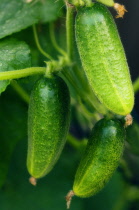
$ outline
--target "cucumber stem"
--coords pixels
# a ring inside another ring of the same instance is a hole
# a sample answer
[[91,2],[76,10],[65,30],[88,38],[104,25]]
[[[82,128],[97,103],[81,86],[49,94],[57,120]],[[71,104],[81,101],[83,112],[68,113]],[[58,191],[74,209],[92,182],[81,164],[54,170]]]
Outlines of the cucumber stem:
[[19,95],[21,95],[19,96],[23,99],[24,103],[25,101],[28,105],[30,98],[28,94],[17,82],[17,81],[12,80],[11,83],[11,85],[13,88],[18,94]]
[[31,178],[30,176],[29,181],[33,186],[36,186],[37,185],[37,181],[36,178],[32,177]]
[[70,207],[71,202],[72,198],[75,194],[74,194],[73,190],[70,190],[66,197],[66,201],[67,209],[71,208]]
[[67,12],[66,15],[66,28],[67,44],[67,52],[70,60],[73,60],[74,42],[74,6],[73,6],[67,2],[66,3]]
[[42,74],[47,75],[55,73],[60,71],[64,68],[62,67],[73,65],[69,60],[68,57],[60,56],[58,60],[52,60],[44,63],[48,64],[47,65],[47,67],[32,67],[24,69],[16,70],[12,71],[8,71],[0,72],[0,80],[6,80],[17,79],[25,77],[30,76],[37,74]]
[[107,6],[112,7],[114,6],[114,0],[97,0],[97,2],[99,2]]
[[46,68],[44,67],[32,67],[24,69],[23,69],[11,71],[0,72],[0,80],[5,80],[16,79],[25,77],[30,76],[37,74],[44,74],[46,70]]

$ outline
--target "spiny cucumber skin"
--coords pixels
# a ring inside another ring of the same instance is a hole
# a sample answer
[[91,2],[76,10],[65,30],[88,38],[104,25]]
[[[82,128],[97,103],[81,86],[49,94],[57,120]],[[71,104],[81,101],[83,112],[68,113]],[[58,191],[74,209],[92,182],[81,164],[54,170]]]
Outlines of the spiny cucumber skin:
[[123,151],[125,135],[125,131],[120,121],[116,120],[112,120],[102,119],[95,125],[92,131],[87,147],[83,156],[80,163],[76,173],[73,188],[74,194],[78,196],[83,198],[92,196],[101,190],[109,180],[118,166],[119,161]]
[[98,98],[108,109],[117,114],[121,115],[125,115],[129,114],[132,110],[134,103],[134,96],[132,84],[128,67],[123,47],[119,37],[117,29],[113,19],[110,13],[106,7],[96,2],[92,8],[83,8],[79,9],[76,19],[75,32],[76,30],[76,40],[78,49],[82,63],[84,69],[89,82],[94,92]]
[[27,163],[27,167],[30,174],[32,176],[35,178],[40,178],[44,176],[49,173],[57,161],[61,153],[63,148],[66,141],[66,137],[68,132],[70,119],[70,98],[69,91],[66,84],[62,79],[58,77],[54,77],[48,78],[43,77],[37,81],[32,91],[30,99],[28,115],[28,146]]

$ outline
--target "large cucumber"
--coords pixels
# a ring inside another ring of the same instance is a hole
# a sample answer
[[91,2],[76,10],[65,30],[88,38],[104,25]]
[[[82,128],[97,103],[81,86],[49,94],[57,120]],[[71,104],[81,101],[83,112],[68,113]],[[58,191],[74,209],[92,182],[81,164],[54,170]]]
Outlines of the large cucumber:
[[110,179],[117,167],[119,163],[120,158],[122,154],[123,150],[125,135],[125,131],[120,121],[116,120],[112,120],[102,119],[95,125],[92,131],[86,150],[83,156],[76,173],[75,178],[73,189],[74,194],[80,197],[88,197],[93,195],[100,191]]
[[65,143],[67,134],[69,128],[70,112],[70,98],[69,91],[66,84],[62,79],[58,77],[53,76],[49,78],[43,77],[36,82],[32,91],[29,105],[28,118],[28,145],[27,166],[28,170],[31,175],[35,178],[40,178],[46,175],[53,167],[57,161],[60,155]]
[[88,8],[84,7],[78,9],[78,13],[76,17],[76,28],[75,26],[76,34],[76,39],[77,45],[82,63],[84,69],[88,79],[91,86],[98,98],[108,109],[117,114],[124,115],[129,114],[132,110],[134,103],[134,95],[128,67],[123,47],[119,37],[117,29],[111,14],[106,7],[99,3],[95,3],[92,8]]

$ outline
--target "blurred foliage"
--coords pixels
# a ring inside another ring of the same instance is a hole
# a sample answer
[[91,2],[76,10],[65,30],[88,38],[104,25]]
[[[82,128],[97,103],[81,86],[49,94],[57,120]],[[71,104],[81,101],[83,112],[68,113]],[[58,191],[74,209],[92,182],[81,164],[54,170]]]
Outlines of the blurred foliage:
[[16,94],[14,94],[8,87],[8,90],[1,95],[0,100],[0,122],[1,120],[0,127],[0,145],[1,143],[0,150],[0,187],[4,184],[8,171],[9,165],[11,161],[11,157],[13,153],[15,147],[18,142],[19,141],[23,139],[27,134],[26,129],[27,131],[27,106],[18,98]]
[[[25,42],[21,41],[23,42],[10,38],[12,39],[7,39],[0,42],[0,68],[1,66],[0,72],[7,71],[16,70],[29,67],[31,66],[31,63],[30,50],[28,46]],[[5,91],[6,87],[10,84],[10,81],[8,80],[3,80],[5,81],[0,81],[0,93],[4,91]]]
[[[75,173],[81,154],[71,148],[67,145],[64,150],[63,153],[53,171],[44,178],[38,181],[37,187],[32,186],[28,181],[29,175],[26,168],[26,161],[27,139],[25,138],[18,143],[11,161],[8,177],[4,186],[0,191],[0,205],[2,210],[8,210],[13,209],[17,210],[19,209],[24,210],[28,209],[39,210],[43,210],[47,209],[51,210],[55,209],[58,210],[62,210],[66,209],[65,196],[67,192],[71,189]],[[109,183],[104,190],[97,195],[92,198],[87,199],[73,198],[73,201],[71,205],[71,210],[73,209],[87,210],[94,209],[95,205],[98,209],[111,210],[121,193],[123,189],[121,178],[119,173],[115,173],[115,174]]]
[[127,128],[127,142],[129,143],[128,147],[130,151],[134,153],[135,155],[139,155],[139,125],[135,120],[134,123],[130,126]]
[[10,0],[12,1],[6,0],[1,0],[0,3],[0,25],[1,29],[0,34],[0,38],[2,38],[13,33],[17,32],[34,24],[40,21],[43,22],[48,22],[53,21],[60,15],[63,2],[62,0],[54,1],[56,0],[30,0],[32,1],[24,0]]

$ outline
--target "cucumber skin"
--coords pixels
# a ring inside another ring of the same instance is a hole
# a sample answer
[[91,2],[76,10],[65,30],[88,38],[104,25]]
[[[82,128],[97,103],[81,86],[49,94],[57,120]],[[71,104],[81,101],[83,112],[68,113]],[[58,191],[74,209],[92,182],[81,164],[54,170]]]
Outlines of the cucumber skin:
[[88,197],[92,196],[101,190],[109,180],[118,166],[119,161],[121,156],[123,152],[125,135],[125,131],[120,121],[116,120],[111,120],[103,119],[96,123],[96,124],[93,129],[86,148],[76,173],[73,188],[74,194],[80,197]]
[[49,173],[57,161],[61,153],[66,141],[66,137],[69,129],[70,115],[70,97],[68,88],[64,81],[60,78],[56,77],[48,78],[43,77],[36,82],[32,91],[29,105],[28,118],[28,146],[27,163],[27,167],[30,174],[35,178],[40,178],[44,176]]
[[134,103],[134,96],[132,84],[126,59],[123,47],[119,37],[117,29],[113,19],[110,13],[107,8],[99,3],[95,3],[92,8],[83,8],[79,9],[76,18],[75,30],[76,32],[76,40],[78,49],[82,63],[84,69],[89,82],[94,92],[98,98],[108,109],[117,114],[121,115],[125,115],[129,114],[132,110]]

